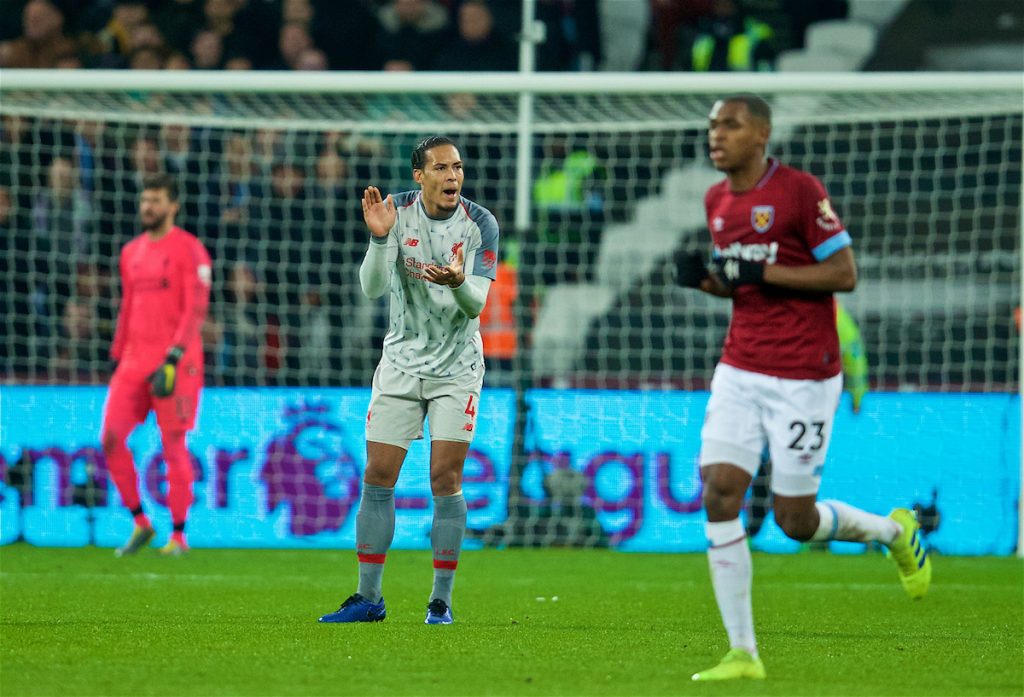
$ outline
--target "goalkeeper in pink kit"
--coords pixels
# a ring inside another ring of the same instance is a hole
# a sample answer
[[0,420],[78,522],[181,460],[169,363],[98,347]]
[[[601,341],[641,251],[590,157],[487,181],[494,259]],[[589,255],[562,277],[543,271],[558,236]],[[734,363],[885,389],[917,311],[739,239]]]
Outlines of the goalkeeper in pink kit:
[[211,281],[210,257],[200,240],[173,223],[179,208],[175,180],[163,174],[145,178],[138,211],[144,232],[123,247],[120,258],[122,300],[110,356],[118,363],[110,383],[104,416],[101,439],[110,474],[126,507],[133,515],[135,527],[129,540],[115,551],[117,556],[132,554],[149,544],[155,535],[151,521],[142,509],[137,473],[130,450],[126,447],[126,438],[151,410],[156,413],[167,474],[167,500],[173,524],[172,536],[160,553],[176,557],[188,550],[184,532],[188,511],[194,499],[192,489],[194,474],[185,439],[194,425],[203,379],[203,353],[199,330],[207,314]]

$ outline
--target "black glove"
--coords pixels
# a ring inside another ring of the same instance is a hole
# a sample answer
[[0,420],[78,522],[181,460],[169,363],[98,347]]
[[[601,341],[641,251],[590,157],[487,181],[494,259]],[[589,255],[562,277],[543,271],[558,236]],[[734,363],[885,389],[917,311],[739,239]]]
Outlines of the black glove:
[[704,256],[701,252],[694,251],[678,250],[673,257],[676,284],[682,287],[698,288],[703,280],[710,277]]
[[739,259],[723,258],[712,261],[709,267],[711,273],[717,277],[730,288],[734,289],[742,285],[763,283],[765,264]]
[[158,398],[165,398],[173,394],[176,382],[177,364],[183,353],[183,349],[176,346],[170,349],[164,362],[150,375],[148,379],[150,383],[152,394]]

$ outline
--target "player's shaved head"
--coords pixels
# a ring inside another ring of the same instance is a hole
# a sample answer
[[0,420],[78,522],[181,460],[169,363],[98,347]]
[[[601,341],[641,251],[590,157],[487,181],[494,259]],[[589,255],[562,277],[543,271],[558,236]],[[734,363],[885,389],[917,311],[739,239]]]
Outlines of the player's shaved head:
[[767,125],[771,125],[772,114],[770,105],[762,98],[753,94],[743,93],[726,97],[719,101],[726,103],[741,103],[746,106],[751,116],[762,121]]

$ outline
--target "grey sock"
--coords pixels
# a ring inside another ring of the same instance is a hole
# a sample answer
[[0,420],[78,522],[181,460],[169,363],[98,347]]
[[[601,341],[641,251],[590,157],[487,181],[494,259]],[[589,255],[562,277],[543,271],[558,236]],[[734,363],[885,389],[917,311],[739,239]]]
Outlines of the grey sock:
[[467,505],[461,492],[450,496],[434,496],[434,514],[431,535],[434,564],[434,575],[433,586],[429,600],[440,599],[450,606],[455,572],[465,531],[467,518]]
[[364,483],[356,523],[357,552],[359,560],[359,582],[357,592],[364,597],[374,602],[379,602],[382,596],[382,579],[385,557],[393,539],[395,526],[394,487],[381,487]]

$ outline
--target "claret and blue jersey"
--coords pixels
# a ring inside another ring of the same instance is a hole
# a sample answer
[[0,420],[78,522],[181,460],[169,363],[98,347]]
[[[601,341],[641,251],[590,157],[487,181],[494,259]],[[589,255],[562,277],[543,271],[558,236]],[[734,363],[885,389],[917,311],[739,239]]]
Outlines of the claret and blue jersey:
[[[751,190],[731,192],[727,179],[712,186],[704,197],[707,219],[716,258],[736,258],[773,264],[800,266],[823,261],[852,243],[850,235],[833,209],[828,195],[819,180],[812,175],[784,165],[772,159],[765,174]],[[839,344],[835,326],[835,304],[832,294],[792,290],[769,285],[749,285],[738,288],[733,294],[733,314],[722,358],[723,362],[742,369],[790,379],[826,379],[841,371]]]

